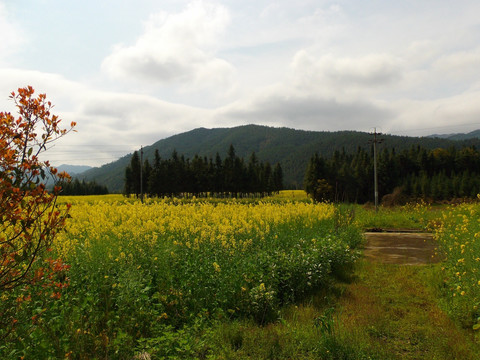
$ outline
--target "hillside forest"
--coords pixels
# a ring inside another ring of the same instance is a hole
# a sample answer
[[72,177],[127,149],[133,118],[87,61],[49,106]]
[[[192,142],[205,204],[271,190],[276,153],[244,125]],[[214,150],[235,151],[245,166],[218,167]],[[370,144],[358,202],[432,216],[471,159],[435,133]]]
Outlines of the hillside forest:
[[[422,198],[436,201],[449,200],[456,198],[474,198],[480,191],[480,152],[474,147],[465,147],[458,149],[454,147],[429,150],[418,145],[397,153],[394,149],[385,148],[378,154],[377,161],[378,187],[380,196],[384,203]],[[316,154],[311,157],[305,174],[304,185],[306,191],[317,200],[325,200],[339,202],[365,203],[372,200],[374,192],[374,162],[373,149],[369,151],[359,147],[355,153],[347,153],[343,151],[335,151],[331,157],[326,157]]]
[[283,174],[281,166],[277,163],[273,169],[269,162],[260,162],[253,151],[247,162],[235,154],[235,148],[231,144],[226,158],[222,160],[217,152],[215,159],[195,155],[192,160],[179,154],[174,150],[170,159],[162,159],[158,151],[155,151],[153,165],[146,159],[143,163],[138,152],[134,152],[130,162],[125,171],[125,180],[124,195],[134,194],[138,197],[141,193],[149,196],[166,197],[178,197],[187,194],[199,197],[213,196],[218,197],[244,197],[249,196],[260,197],[277,192],[283,188]]

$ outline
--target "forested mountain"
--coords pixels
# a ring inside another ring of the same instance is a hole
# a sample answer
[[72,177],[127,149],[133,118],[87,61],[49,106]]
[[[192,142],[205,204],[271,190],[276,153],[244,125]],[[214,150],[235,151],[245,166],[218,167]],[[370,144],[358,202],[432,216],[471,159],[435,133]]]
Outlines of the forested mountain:
[[447,139],[454,140],[462,140],[474,138],[480,138],[480,130],[476,130],[466,134],[460,133],[449,136]]
[[[217,151],[223,159],[228,151],[230,144],[234,146],[238,156],[247,159],[253,151],[260,161],[266,161],[272,164],[280,163],[284,174],[284,183],[286,187],[303,188],[303,179],[308,162],[314,153],[327,157],[331,157],[335,150],[347,153],[355,153],[359,147],[368,150],[372,147],[369,141],[373,139],[372,135],[368,133],[355,131],[321,132],[297,130],[288,128],[277,128],[255,125],[247,125],[231,128],[220,128],[210,129],[200,128],[164,139],[143,148],[145,158],[153,164],[155,149],[162,158],[170,158],[174,150],[187,158],[192,158],[196,155],[209,158],[215,158]],[[413,137],[386,135],[382,135],[383,142],[379,146],[379,151],[386,148],[401,151],[420,144],[426,149],[472,146],[480,148],[480,139],[474,138],[458,141],[446,139],[427,137]],[[90,181],[94,180],[97,184],[106,185],[111,192],[122,192],[124,184],[125,170],[131,159],[131,154],[116,161],[98,168],[91,169],[81,174],[81,178]]]
[[91,166],[87,166],[73,165],[61,164],[63,165],[58,166],[57,170],[60,172],[62,172],[64,171],[71,175],[79,174],[84,172],[92,168]]

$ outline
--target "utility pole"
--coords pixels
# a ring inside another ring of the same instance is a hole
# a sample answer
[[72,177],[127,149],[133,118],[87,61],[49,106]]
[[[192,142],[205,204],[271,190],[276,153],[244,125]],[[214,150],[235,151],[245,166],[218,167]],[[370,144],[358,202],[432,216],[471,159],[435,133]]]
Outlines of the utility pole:
[[378,139],[377,136],[382,134],[376,132],[376,128],[374,128],[374,134],[373,132],[374,139],[368,142],[373,143],[374,157],[374,186],[375,206],[375,212],[378,212],[378,186],[377,167],[377,152],[376,147],[377,143],[379,143],[383,142],[383,139]]
[[143,146],[141,146],[140,159],[140,196],[141,202],[143,205]]

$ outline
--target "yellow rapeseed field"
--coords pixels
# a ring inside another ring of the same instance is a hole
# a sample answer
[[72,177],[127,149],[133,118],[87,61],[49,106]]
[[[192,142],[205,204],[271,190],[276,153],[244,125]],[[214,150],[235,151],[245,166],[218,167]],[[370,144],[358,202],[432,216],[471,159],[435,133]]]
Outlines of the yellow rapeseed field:
[[[34,291],[25,295],[22,288],[8,300],[11,306],[18,306],[16,298],[26,299],[15,312],[25,326],[19,332],[28,332],[31,321],[49,325],[61,338],[62,348],[50,347],[48,353],[51,358],[59,358],[66,354],[108,354],[112,358],[132,358],[134,348],[146,341],[164,346],[164,338],[175,329],[188,328],[220,319],[250,319],[260,324],[276,321],[283,306],[299,301],[327,286],[338,275],[349,270],[360,254],[356,248],[363,241],[359,229],[348,221],[341,221],[342,215],[334,205],[309,203],[302,192],[292,192],[275,198],[261,199],[146,199],[143,204],[139,200],[118,195],[61,198],[58,204],[72,203],[65,230],[57,234],[48,256],[58,257],[68,270],[59,279],[67,284],[55,290],[55,297]],[[46,350],[39,345],[51,341],[49,332],[36,332],[30,343],[16,342],[4,347],[7,353],[29,354],[25,358],[36,358]],[[299,199],[289,200],[289,196],[299,195]]]
[[287,223],[297,224],[299,220],[302,226],[311,227],[318,222],[332,217],[335,210],[334,205],[290,202],[284,203],[262,202],[255,204],[243,204],[233,200],[221,203],[195,202],[179,205],[166,200],[150,201],[145,204],[139,202],[91,200],[89,201],[77,201],[72,208],[66,230],[57,237],[54,247],[64,258],[68,258],[69,251],[80,243],[87,247],[93,241],[109,242],[121,238],[127,238],[134,242],[140,241],[149,243],[152,247],[159,240],[172,242],[176,245],[196,248],[203,242],[215,242],[228,249],[245,249],[254,241],[260,241],[270,233],[272,226]]

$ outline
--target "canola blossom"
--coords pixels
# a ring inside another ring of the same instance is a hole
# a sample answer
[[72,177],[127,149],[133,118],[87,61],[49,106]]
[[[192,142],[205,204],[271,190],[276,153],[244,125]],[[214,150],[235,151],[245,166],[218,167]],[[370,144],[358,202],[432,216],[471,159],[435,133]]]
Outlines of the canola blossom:
[[357,228],[347,226],[340,229],[335,219],[336,209],[332,204],[316,204],[305,202],[285,202],[263,201],[256,203],[247,203],[231,200],[218,202],[198,201],[184,202],[165,200],[151,200],[144,204],[133,201],[96,201],[91,198],[86,202],[74,203],[65,232],[59,235],[54,244],[54,250],[80,273],[78,282],[100,282],[108,285],[114,294],[124,298],[127,278],[143,283],[159,301],[162,317],[170,322],[183,321],[192,314],[206,310],[210,313],[226,311],[231,315],[252,317],[261,322],[274,317],[279,305],[294,301],[324,285],[332,273],[355,261],[359,253],[354,249],[362,240]]
[[136,202],[109,202],[100,201],[92,203],[81,202],[73,206],[70,220],[67,224],[67,231],[57,237],[54,247],[64,258],[68,258],[70,251],[79,244],[88,247],[91,242],[102,241],[106,246],[109,242],[127,238],[133,243],[140,241],[154,246],[159,241],[167,241],[175,245],[198,248],[204,242],[216,243],[226,249],[237,250],[245,249],[255,241],[261,241],[278,225],[288,223],[297,226],[311,228],[319,222],[332,218],[335,210],[334,205],[305,203],[285,203],[261,202],[257,204],[242,204],[234,201],[215,204],[206,202],[177,205],[165,201],[153,202],[146,205]]
[[476,329],[480,329],[480,212],[480,204],[474,203],[447,207],[435,227],[435,235],[439,243],[439,249],[445,259],[442,269],[446,293],[445,297],[451,313],[466,326],[472,326]]

